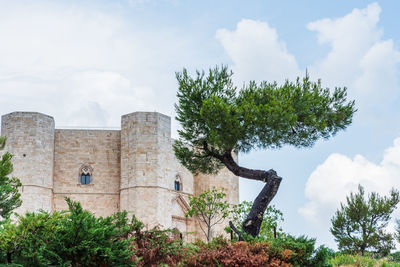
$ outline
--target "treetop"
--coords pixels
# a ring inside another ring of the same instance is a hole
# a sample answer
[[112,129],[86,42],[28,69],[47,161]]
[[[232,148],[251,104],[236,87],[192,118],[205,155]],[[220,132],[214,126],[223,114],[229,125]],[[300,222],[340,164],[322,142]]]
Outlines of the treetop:
[[310,147],[320,138],[327,139],[348,126],[351,122],[355,110],[353,101],[347,101],[347,89],[338,87],[331,91],[329,88],[322,88],[320,81],[315,82],[311,81],[308,75],[293,82],[287,80],[283,85],[265,81],[258,83],[251,81],[240,90],[232,83],[232,72],[226,66],[218,67],[209,70],[208,75],[203,71],[197,71],[194,77],[190,76],[186,69],[176,75],[179,84],[178,95],[178,102],[175,106],[177,115],[176,119],[181,123],[182,129],[178,131],[179,138],[174,145],[175,154],[187,168],[193,172],[211,173],[219,170],[223,164],[217,159],[226,153],[237,152],[248,152],[253,149],[279,148],[283,145],[292,145],[296,147]]

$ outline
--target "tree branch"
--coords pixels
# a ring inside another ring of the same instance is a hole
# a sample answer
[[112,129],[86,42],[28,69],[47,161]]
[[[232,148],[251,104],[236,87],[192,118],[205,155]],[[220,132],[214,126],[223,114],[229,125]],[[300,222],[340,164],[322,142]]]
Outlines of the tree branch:
[[249,168],[240,167],[235,161],[232,156],[232,150],[228,150],[222,155],[216,153],[208,147],[207,141],[203,141],[203,148],[207,154],[218,159],[234,174],[241,177],[265,182],[266,183],[262,190],[259,194],[255,200],[253,205],[246,219],[243,223],[243,229],[246,233],[250,234],[255,237],[259,234],[260,229],[262,222],[264,213],[267,207],[276,194],[278,190],[282,178],[277,175],[276,171],[270,169],[269,171],[248,169]]
[[230,227],[238,236],[239,241],[243,241],[243,238],[241,232],[239,231],[238,230],[234,225],[231,220],[230,222],[229,220],[229,225]]

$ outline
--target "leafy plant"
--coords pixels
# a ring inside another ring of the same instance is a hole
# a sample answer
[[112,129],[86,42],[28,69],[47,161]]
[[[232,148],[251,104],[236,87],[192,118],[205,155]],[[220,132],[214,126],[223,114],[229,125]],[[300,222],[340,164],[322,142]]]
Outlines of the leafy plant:
[[206,237],[207,241],[210,241],[212,237],[212,228],[216,225],[222,223],[224,219],[228,217],[230,212],[228,203],[225,199],[226,195],[223,189],[212,188],[211,190],[205,190],[198,196],[193,195],[189,195],[189,205],[190,207],[185,214],[186,217],[193,217],[197,219],[200,227]]
[[[275,238],[283,235],[283,230],[279,225],[284,221],[282,212],[274,206],[268,206],[265,211],[263,219],[261,224],[259,236],[268,239]],[[244,201],[239,204],[232,206],[231,215],[231,220],[233,224],[241,233],[242,237],[246,235],[241,227],[244,221],[247,217],[247,215],[250,211],[253,204],[252,202]],[[227,227],[226,230],[228,233],[232,230],[231,227]]]

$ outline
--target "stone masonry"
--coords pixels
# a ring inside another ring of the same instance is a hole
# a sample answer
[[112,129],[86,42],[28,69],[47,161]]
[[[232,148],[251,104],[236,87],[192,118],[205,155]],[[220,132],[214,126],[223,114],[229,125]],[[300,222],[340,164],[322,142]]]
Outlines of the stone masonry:
[[[135,214],[149,229],[154,227],[178,229],[187,241],[203,237],[196,220],[184,217],[189,195],[199,193],[214,186],[224,187],[227,194],[227,200],[232,204],[238,204],[238,178],[224,168],[218,175],[212,176],[201,175],[194,176],[180,164],[173,154],[170,124],[170,117],[156,112],[135,112],[122,116],[120,130],[55,129],[54,119],[50,116],[34,112],[14,112],[2,116],[1,135],[8,137],[5,150],[13,154],[14,176],[19,177],[23,185],[21,189],[23,204],[16,212],[21,213],[36,211],[42,209],[48,211],[67,209],[65,197],[81,202],[82,206],[99,216],[106,216],[118,211],[126,210],[130,215]],[[82,184],[81,173],[90,174],[90,184]],[[213,234],[223,234],[223,225]],[[180,190],[175,190],[174,186],[176,181],[180,184]]]

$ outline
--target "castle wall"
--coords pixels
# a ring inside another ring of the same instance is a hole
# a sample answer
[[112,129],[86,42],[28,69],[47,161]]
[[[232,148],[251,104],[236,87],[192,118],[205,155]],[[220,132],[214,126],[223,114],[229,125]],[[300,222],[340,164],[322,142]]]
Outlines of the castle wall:
[[[176,228],[183,234],[183,238],[188,241],[204,237],[195,219],[187,218],[184,215],[188,207],[188,197],[193,194],[197,195],[214,186],[225,188],[228,202],[235,205],[239,202],[238,178],[225,168],[216,176],[199,175],[195,177],[177,160],[173,152],[171,134],[171,118],[157,112],[137,112],[121,116],[121,131],[103,130],[82,130],[54,129],[54,121],[52,117],[40,113],[24,112],[15,112],[3,116],[1,133],[9,138],[5,150],[14,154],[14,175],[21,179],[23,186],[21,190],[23,206],[16,211],[20,213],[42,209],[50,211],[68,209],[64,197],[81,202],[83,208],[89,210],[99,216],[107,216],[119,210],[126,210],[130,215],[135,214],[149,229],[154,227],[165,228]],[[91,184],[86,185],[80,183],[80,170],[85,163],[92,168]],[[227,222],[215,228],[215,235],[222,233]],[[181,183],[181,190],[176,191],[174,187],[175,179]]]
[[[54,210],[61,210],[68,208],[63,197],[68,197],[76,201],[80,201],[83,207],[93,212],[98,216],[107,216],[119,210],[120,165],[120,131],[104,130],[71,130],[61,129],[55,131],[55,153],[54,176]],[[83,164],[88,164],[94,169],[91,178],[91,183],[87,185],[82,185],[80,181],[80,169]]]
[[54,156],[54,119],[46,115],[34,112],[14,112],[3,116],[2,117],[1,135],[7,137],[7,142],[4,150],[9,152],[14,155],[12,161],[14,168],[12,175],[17,177],[21,180],[22,184],[21,192],[22,206],[15,211],[21,213],[37,211],[41,209],[51,211],[52,209],[53,170]]

